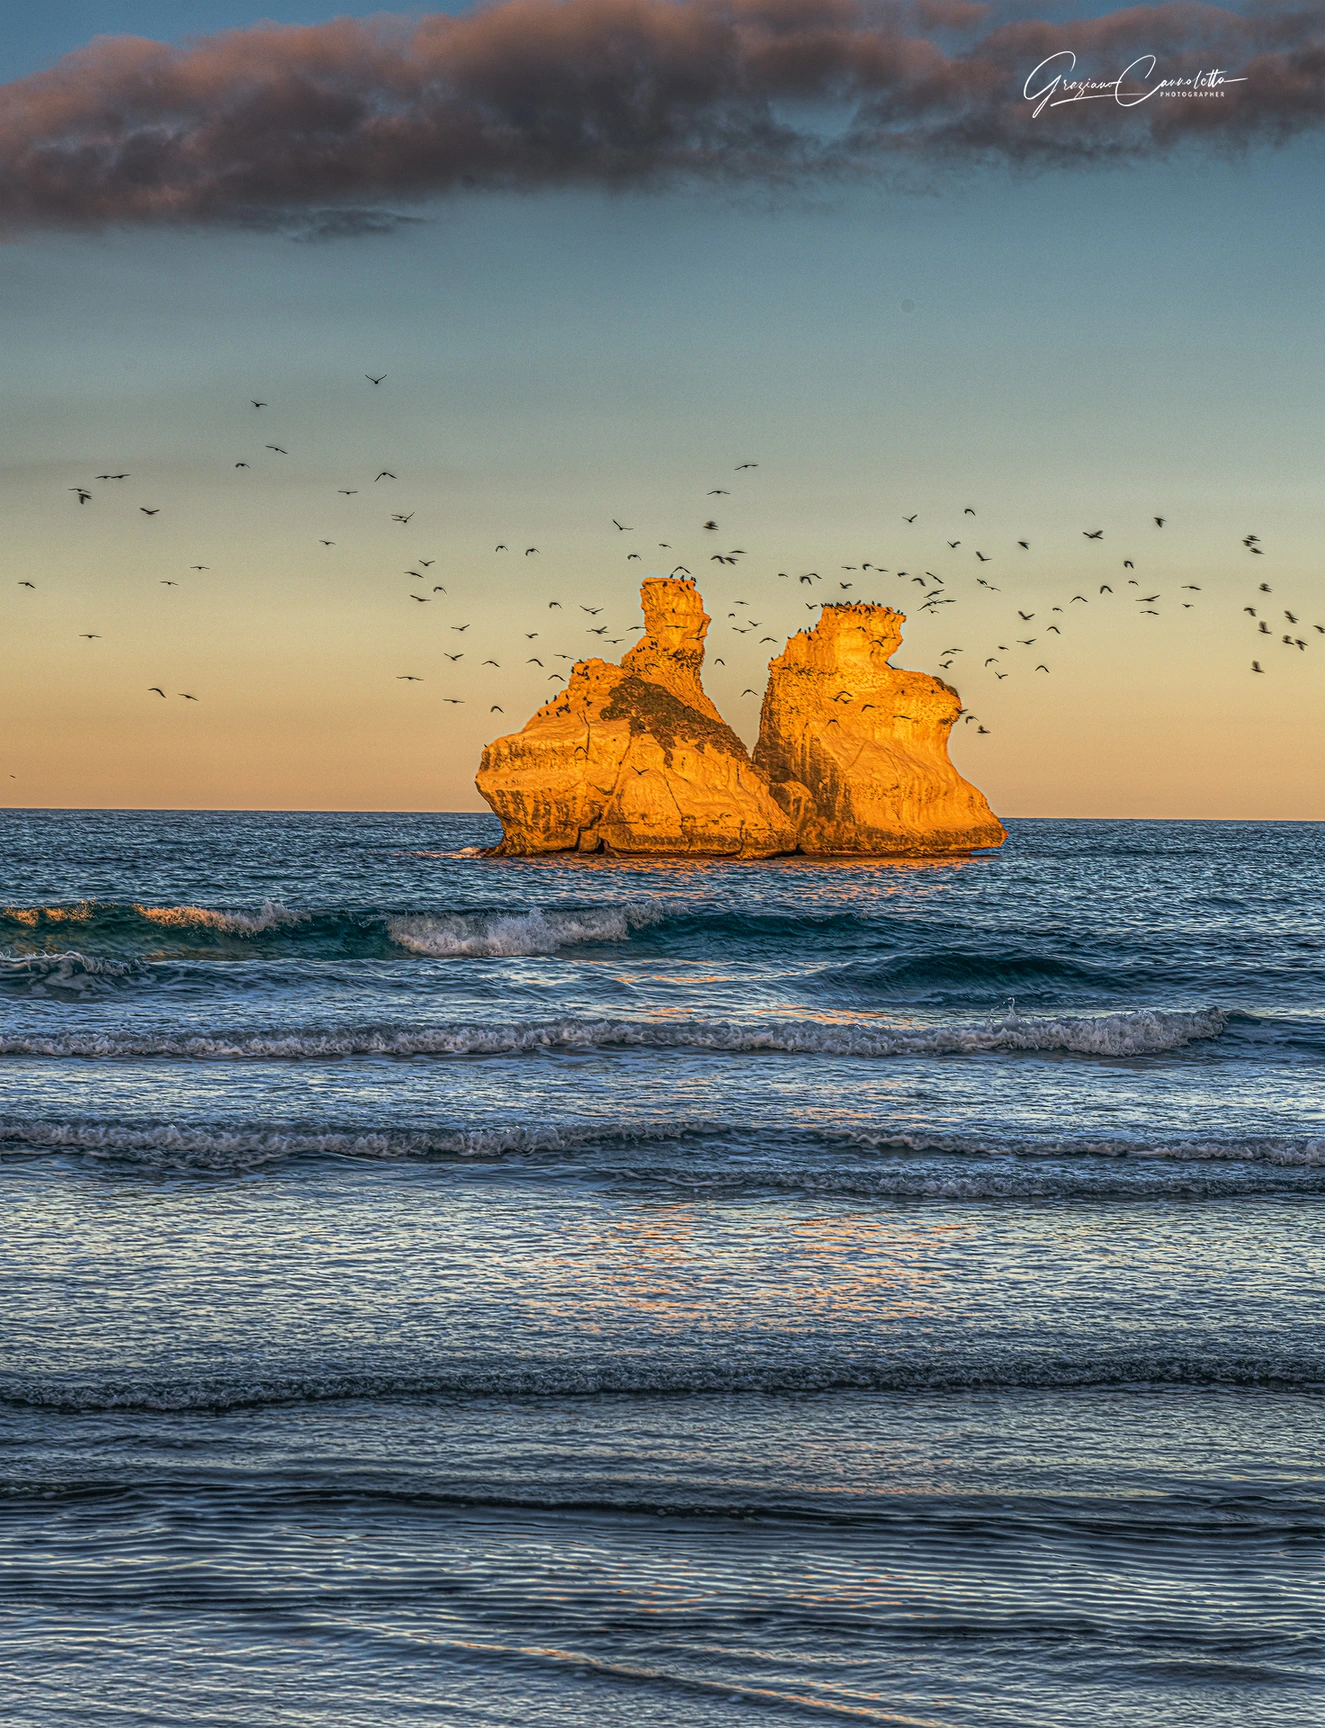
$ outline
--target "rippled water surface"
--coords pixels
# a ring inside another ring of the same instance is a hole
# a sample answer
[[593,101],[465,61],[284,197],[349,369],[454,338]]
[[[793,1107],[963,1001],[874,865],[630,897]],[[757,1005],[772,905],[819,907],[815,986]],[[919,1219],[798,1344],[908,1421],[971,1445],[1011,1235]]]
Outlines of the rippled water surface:
[[1017,822],[1003,851],[947,864],[777,862],[703,867],[482,859],[491,821],[446,815],[0,813],[0,1174],[6,1207],[0,1338],[0,1692],[17,1727],[384,1728],[855,1722],[934,1728],[1304,1724],[1325,1719],[1322,1426],[1325,1409],[1325,835],[1315,825]]

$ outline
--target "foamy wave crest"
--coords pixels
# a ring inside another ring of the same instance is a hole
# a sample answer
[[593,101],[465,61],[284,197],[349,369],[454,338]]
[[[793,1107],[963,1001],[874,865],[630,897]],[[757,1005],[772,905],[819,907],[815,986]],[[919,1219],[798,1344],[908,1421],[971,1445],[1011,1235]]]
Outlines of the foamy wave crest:
[[123,1159],[163,1167],[221,1171],[249,1167],[305,1156],[339,1157],[364,1160],[486,1158],[571,1152],[626,1142],[633,1146],[683,1139],[703,1131],[703,1125],[689,1122],[580,1124],[559,1127],[517,1123],[474,1128],[455,1127],[432,1130],[366,1130],[250,1125],[106,1124],[71,1122],[0,1121],[0,1151],[71,1152],[108,1159]]
[[149,975],[149,968],[136,961],[120,961],[85,955],[71,951],[56,955],[43,954],[0,960],[0,988],[39,997],[49,994],[82,996],[111,992]]
[[0,1055],[61,1058],[168,1057],[213,1060],[302,1060],[359,1056],[386,1057],[505,1055],[560,1048],[689,1049],[736,1053],[764,1051],[808,1055],[875,1058],[1012,1051],[1064,1051],[1084,1055],[1114,1057],[1161,1053],[1222,1034],[1227,1024],[1226,1012],[1213,1008],[1196,1012],[1145,1010],[1091,1017],[1031,1018],[1013,1014],[981,1023],[902,1029],[870,1023],[767,1022],[744,1025],[718,1022],[570,1019],[528,1023],[458,1023],[421,1030],[379,1027],[292,1031],[243,1031],[196,1035],[127,1031],[0,1034]]
[[396,915],[386,921],[390,940],[410,952],[427,957],[494,957],[549,954],[566,947],[588,943],[626,940],[633,931],[662,921],[664,908],[643,903],[561,910],[537,909],[521,913],[480,912]]
[[206,929],[237,935],[257,935],[274,928],[306,922],[309,914],[286,908],[278,902],[265,902],[257,913],[217,910],[187,906],[152,907],[140,904],[133,905],[133,912],[151,924],[171,928]]

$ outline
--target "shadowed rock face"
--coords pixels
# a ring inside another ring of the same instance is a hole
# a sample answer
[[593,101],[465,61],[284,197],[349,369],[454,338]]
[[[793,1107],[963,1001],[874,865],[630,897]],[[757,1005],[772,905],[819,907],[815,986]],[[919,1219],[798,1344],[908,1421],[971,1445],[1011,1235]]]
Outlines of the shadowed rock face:
[[483,753],[476,786],[504,824],[498,853],[521,855],[566,851],[722,857],[762,857],[794,852],[876,855],[957,852],[1001,843],[1006,834],[982,795],[959,776],[947,756],[947,735],[961,708],[955,692],[938,679],[887,664],[900,642],[901,613],[869,604],[825,607],[816,628],[793,637],[771,668],[754,760],[703,691],[700,678],[709,619],[691,582],[650,578],[641,587],[646,633],[617,666],[596,658],[576,665],[565,690],[548,701],[519,732],[496,740]]
[[476,784],[504,825],[498,853],[523,855],[564,851],[758,858],[795,850],[795,828],[755,768],[743,743],[721,718],[699,683],[709,619],[692,584],[672,579],[650,579],[641,587],[646,634],[617,667],[597,658],[575,666],[566,690],[546,703],[520,732],[497,740],[484,750]]
[[795,635],[771,665],[753,762],[767,774],[773,793],[794,820],[801,852],[837,854],[937,853],[1000,845],[1007,835],[982,794],[959,775],[948,758],[948,736],[962,708],[958,694],[941,679],[894,668],[888,662],[901,643],[903,615],[885,606],[860,603],[825,606],[813,630]]

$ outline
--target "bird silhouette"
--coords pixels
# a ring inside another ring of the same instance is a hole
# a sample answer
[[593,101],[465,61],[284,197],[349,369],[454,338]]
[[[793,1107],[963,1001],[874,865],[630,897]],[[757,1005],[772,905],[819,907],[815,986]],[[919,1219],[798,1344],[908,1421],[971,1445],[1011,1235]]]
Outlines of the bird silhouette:
[[189,693],[182,693],[176,693],[183,699],[196,702],[201,700],[195,696]]
[[160,507],[153,508],[143,507],[139,507],[141,513],[153,516],[158,513],[159,513]]
[[274,453],[289,454],[288,450],[270,443],[266,448]]
[[27,580],[21,580],[16,585],[35,590],[35,584]]
[[1263,673],[1263,669],[1259,663],[1260,662],[1254,660],[1251,664],[1251,670],[1255,673]]
[[255,409],[260,409],[269,405],[267,402],[250,399]]
[[632,527],[620,524],[616,519],[612,519],[614,526],[620,531],[634,531]]
[[364,375],[372,385],[379,385],[387,375],[372,376],[374,375]]
[[79,487],[73,487],[66,489],[76,493],[80,506],[91,500],[92,494],[83,488]]
[[423,679],[414,675],[398,675],[396,681],[407,681],[416,682],[423,681]]
[[1165,524],[1167,519],[1157,516],[1153,518],[1153,520],[1156,526],[1162,528]]
[[1083,531],[1083,536],[1090,540],[1101,540],[1103,536],[1103,530],[1095,531]]
[[159,687],[154,686],[152,687],[148,687],[148,693],[155,693],[162,697],[162,699],[166,699],[166,693]]
[[397,475],[393,472],[384,470],[379,472],[375,477],[375,483],[383,478],[397,479]]

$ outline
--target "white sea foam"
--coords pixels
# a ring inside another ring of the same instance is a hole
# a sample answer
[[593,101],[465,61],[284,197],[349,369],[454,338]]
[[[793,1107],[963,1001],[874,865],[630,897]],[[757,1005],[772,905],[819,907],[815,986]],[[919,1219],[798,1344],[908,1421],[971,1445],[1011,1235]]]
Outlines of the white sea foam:
[[1025,1017],[1015,1014],[981,1022],[901,1028],[873,1022],[771,1021],[742,1024],[685,1020],[563,1019],[541,1022],[457,1023],[419,1030],[390,1027],[218,1032],[197,1035],[140,1031],[0,1032],[0,1056],[39,1056],[56,1058],[171,1057],[218,1060],[499,1055],[574,1048],[689,1049],[736,1053],[761,1051],[863,1058],[962,1054],[1063,1051],[1103,1058],[1163,1053],[1225,1032],[1226,1012],[1213,1008],[1199,1011],[1146,1010],[1082,1017]]
[[387,931],[392,941],[409,952],[426,957],[497,957],[550,954],[568,946],[627,939],[633,931],[661,921],[665,914],[664,908],[646,903],[559,910],[537,909],[524,912],[431,913],[399,915],[387,920]]

